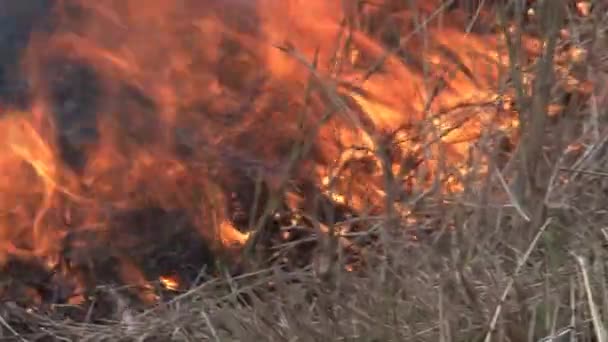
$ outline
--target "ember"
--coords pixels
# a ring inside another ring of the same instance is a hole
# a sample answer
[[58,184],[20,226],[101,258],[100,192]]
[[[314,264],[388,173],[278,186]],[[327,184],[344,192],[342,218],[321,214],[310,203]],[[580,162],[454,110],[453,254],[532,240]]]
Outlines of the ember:
[[169,290],[176,291],[180,288],[180,286],[179,282],[175,277],[165,276],[161,276],[159,279],[162,285]]

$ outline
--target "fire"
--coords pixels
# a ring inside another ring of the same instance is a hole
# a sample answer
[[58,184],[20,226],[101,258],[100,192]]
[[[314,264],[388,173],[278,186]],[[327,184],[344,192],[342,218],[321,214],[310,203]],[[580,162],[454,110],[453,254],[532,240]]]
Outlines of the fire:
[[[0,211],[0,267],[12,260],[60,260],[47,268],[60,268],[67,276],[66,282],[94,284],[104,272],[141,287],[154,278],[173,291],[181,286],[178,280],[149,271],[162,263],[149,255],[180,254],[201,257],[204,244],[213,253],[246,245],[251,221],[237,223],[229,194],[237,193],[245,214],[259,218],[261,198],[281,189],[290,209],[312,210],[315,195],[321,194],[355,212],[379,211],[385,207],[385,173],[392,172],[398,199],[441,172],[440,163],[465,174],[464,162],[472,144],[490,126],[509,135],[515,130],[514,111],[501,105],[499,86],[508,60],[499,34],[466,34],[467,17],[457,10],[438,23],[436,7],[427,1],[415,12],[428,21],[412,26],[415,10],[388,0],[359,9],[355,1],[227,0],[185,1],[69,1],[60,1],[51,12],[54,27],[33,33],[22,60],[22,73],[29,86],[27,108],[7,110],[0,119]],[[444,176],[445,191],[459,191],[459,180],[452,174]],[[265,195],[253,196],[261,183]],[[390,19],[385,27],[376,24],[381,18]],[[440,151],[445,151],[446,160],[440,161]],[[413,181],[416,172],[427,174]],[[535,44],[525,46],[533,53]]]

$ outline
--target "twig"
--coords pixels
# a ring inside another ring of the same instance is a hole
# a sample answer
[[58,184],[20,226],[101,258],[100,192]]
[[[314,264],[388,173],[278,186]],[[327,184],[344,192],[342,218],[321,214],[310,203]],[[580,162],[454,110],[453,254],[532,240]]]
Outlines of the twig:
[[17,331],[13,329],[7,321],[0,314],[0,324],[6,328],[8,330],[16,337],[23,342],[28,342],[28,340],[21,336]]
[[596,176],[601,177],[608,177],[608,172],[606,172],[587,170],[576,169],[564,168],[563,167],[558,170],[565,172],[573,173]]
[[210,330],[210,331],[213,336],[214,340],[218,342],[221,341],[221,340],[209,317],[206,312],[202,311],[201,313],[206,323],[206,324]]
[[574,333],[574,328],[573,326],[569,326],[559,330],[555,333],[549,336],[543,338],[538,342],[547,342],[560,341],[562,337],[569,335]]
[[385,62],[391,55],[399,53],[404,48],[406,44],[413,36],[417,34],[421,31],[426,28],[427,25],[447,9],[451,6],[454,0],[449,0],[444,3],[439,7],[432,13],[420,24],[416,26],[417,27],[405,36],[406,37],[401,38],[398,46],[392,49],[388,49],[384,54],[377,59],[374,63],[366,72],[362,78],[363,81],[367,80],[374,74],[383,66]]
[[602,342],[608,342],[608,337],[606,328],[602,322],[598,308],[593,299],[590,283],[587,267],[586,261],[579,255],[573,254],[581,269],[586,294],[587,294],[588,303],[592,318],[597,341]]
[[481,12],[481,10],[484,6],[485,4],[485,0],[481,0],[481,1],[478,5],[475,13],[473,17],[467,26],[466,31],[466,32],[468,35],[471,31]]
[[499,179],[501,184],[506,192],[511,202],[511,203],[516,210],[522,217],[522,218],[528,222],[530,222],[530,218],[521,205],[520,201],[519,200],[516,196],[511,190],[500,171],[495,166],[495,171]]
[[535,248],[540,238],[548,227],[551,222],[552,222],[552,218],[548,218],[545,222],[540,228],[538,232],[528,247],[528,248],[523,256],[519,261],[513,274],[510,278],[502,294],[494,312],[494,314],[490,322],[488,331],[485,337],[484,342],[490,342],[492,334],[496,327],[497,322],[502,310],[503,305],[514,284],[515,278],[519,273],[528,259],[532,252]]

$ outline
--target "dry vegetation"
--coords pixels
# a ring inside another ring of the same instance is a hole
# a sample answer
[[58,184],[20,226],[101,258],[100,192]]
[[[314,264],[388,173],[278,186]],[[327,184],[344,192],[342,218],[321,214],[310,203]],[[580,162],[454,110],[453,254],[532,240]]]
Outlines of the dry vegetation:
[[[506,47],[511,63],[503,90],[519,113],[518,144],[505,156],[499,156],[490,138],[481,137],[471,148],[468,173],[461,178],[462,188],[457,191],[423,191],[402,202],[409,210],[408,216],[389,199],[382,215],[346,219],[337,226],[325,226],[308,217],[319,247],[309,251],[314,257],[302,267],[287,268],[261,263],[248,263],[241,275],[231,276],[229,272],[181,293],[151,308],[139,309],[117,295],[112,297],[113,311],[107,315],[107,323],[82,323],[8,303],[2,305],[2,336],[14,340],[147,341],[548,341],[608,341],[608,219],[605,199],[608,194],[608,145],[608,84],[607,5],[595,0],[592,12],[584,15],[563,1],[551,0],[535,9],[533,25],[523,21],[525,9],[517,8],[522,1],[509,1],[494,14],[504,25],[497,28],[509,37]],[[275,201],[270,200],[264,216],[256,224],[257,231],[244,252],[246,261],[258,259],[260,250],[252,241],[261,242]],[[520,36],[532,34],[544,42],[539,56],[526,57]],[[285,51],[314,71],[314,63],[288,47]],[[306,142],[291,150],[293,163],[306,155]],[[344,105],[329,85],[323,91],[335,106]],[[399,176],[386,167],[386,184],[390,187]],[[298,248],[294,241],[279,247],[284,250]],[[358,225],[359,232],[338,229]],[[378,151],[379,160],[386,161],[385,151]],[[359,262],[348,257],[356,249]],[[394,192],[385,187],[384,194],[389,198]],[[294,258],[304,258],[300,248]],[[478,19],[473,8],[471,21]],[[280,183],[275,195],[284,189]]]

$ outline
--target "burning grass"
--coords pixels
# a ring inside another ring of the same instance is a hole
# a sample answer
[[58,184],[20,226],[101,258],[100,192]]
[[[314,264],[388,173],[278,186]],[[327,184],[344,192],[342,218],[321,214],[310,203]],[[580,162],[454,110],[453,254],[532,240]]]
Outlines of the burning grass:
[[[468,341],[605,341],[608,306],[604,171],[606,140],[605,107],[605,7],[604,3],[531,1],[485,2],[481,8],[468,1],[380,1],[372,3],[308,1],[166,1],[97,1],[63,0],[46,9],[49,20],[31,34],[27,44],[4,77],[27,84],[24,94],[4,93],[0,144],[0,243],[2,336],[12,340],[239,341],[263,340]],[[7,7],[25,16],[27,9]]]

